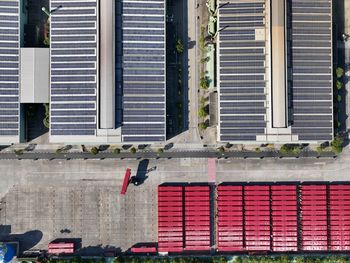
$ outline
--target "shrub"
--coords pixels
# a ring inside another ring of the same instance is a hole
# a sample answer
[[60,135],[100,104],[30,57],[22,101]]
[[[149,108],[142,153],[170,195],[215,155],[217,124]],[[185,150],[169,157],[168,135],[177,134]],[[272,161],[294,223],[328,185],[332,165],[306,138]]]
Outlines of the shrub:
[[341,95],[338,94],[336,98],[337,101],[340,102],[341,102],[342,98]]
[[301,149],[300,145],[296,144],[284,144],[280,149],[280,153],[284,155],[292,154],[296,155],[300,154],[301,150]]
[[157,150],[157,154],[160,154],[164,152],[164,149],[162,148],[158,148]]
[[260,147],[256,147],[255,150],[255,152],[260,153],[261,152],[261,148]]

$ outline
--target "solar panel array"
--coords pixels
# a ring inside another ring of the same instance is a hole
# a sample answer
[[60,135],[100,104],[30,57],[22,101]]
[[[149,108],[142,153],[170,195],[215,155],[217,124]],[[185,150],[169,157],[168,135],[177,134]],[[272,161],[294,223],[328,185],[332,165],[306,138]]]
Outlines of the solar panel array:
[[0,1],[0,137],[5,136],[19,136],[19,0],[8,0],[6,1]]
[[265,108],[265,89],[266,85],[265,80],[265,50],[266,44],[264,40],[259,40],[256,36],[256,29],[265,29],[265,0],[238,0],[234,1],[220,0],[218,4],[219,6],[219,13],[218,56],[219,70],[218,74],[219,100],[219,122],[220,126],[219,137],[219,141],[256,141],[256,134],[264,134],[266,125],[265,120],[266,109]]
[[123,92],[123,115],[122,138],[123,142],[140,142],[165,141],[165,113],[166,109],[165,104],[165,40],[165,0],[151,0],[147,1],[129,0],[121,0],[122,12],[123,72],[122,82]]
[[289,7],[291,14],[289,17],[291,25],[291,52],[292,80],[291,84],[292,100],[293,117],[292,134],[299,134],[299,140],[331,140],[333,132],[332,115],[332,47],[332,0],[292,0]]
[[51,9],[56,9],[51,16],[51,114],[51,135],[96,135],[97,73],[97,0],[72,1],[56,0],[51,0]]

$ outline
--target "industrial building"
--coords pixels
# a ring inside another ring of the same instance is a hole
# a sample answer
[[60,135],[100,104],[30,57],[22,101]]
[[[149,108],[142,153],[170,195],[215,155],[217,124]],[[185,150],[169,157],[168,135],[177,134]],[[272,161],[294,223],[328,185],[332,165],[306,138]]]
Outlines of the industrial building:
[[[296,252],[300,253],[317,252],[348,252],[350,248],[350,184],[322,184],[310,182],[306,184],[292,183],[257,184],[225,183],[215,186],[209,186],[204,184],[176,185],[167,184],[158,186],[158,253],[174,253],[215,251],[219,253],[243,253],[247,252],[272,253]],[[144,252],[148,249],[145,248],[139,252]]]
[[51,0],[51,10],[55,10],[51,16],[51,121],[50,138],[51,142],[95,142],[99,143],[138,142],[152,142],[165,141],[165,0],[153,0],[146,3],[133,0],[109,1],[92,0],[80,1],[65,1]]
[[218,118],[218,141],[264,143],[274,142],[287,143],[319,142],[332,140],[333,136],[332,47],[332,0],[288,0],[284,1],[276,0],[237,0],[233,1],[219,0],[218,5],[217,71],[217,81],[219,109]]
[[[24,105],[28,103],[35,104],[50,103],[50,117],[49,142],[70,143],[82,143],[161,142],[166,140],[165,71],[165,0],[154,0],[143,2],[132,0],[92,0],[76,1],[50,0],[48,10],[37,6],[39,2],[23,0],[0,1],[0,87],[0,144],[8,144],[26,141],[26,113]],[[33,43],[34,36],[41,34],[42,27],[47,26],[50,46],[41,47],[41,43]],[[36,7],[36,14],[31,13],[31,7]],[[45,19],[35,19],[46,13]],[[36,25],[37,20],[45,25]]]

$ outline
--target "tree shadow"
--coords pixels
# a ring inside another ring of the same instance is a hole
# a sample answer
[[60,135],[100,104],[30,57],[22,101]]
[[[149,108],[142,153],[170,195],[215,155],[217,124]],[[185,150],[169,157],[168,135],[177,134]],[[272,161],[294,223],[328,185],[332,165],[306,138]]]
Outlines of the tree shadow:
[[110,145],[107,145],[103,144],[105,145],[100,145],[98,149],[100,151],[107,151],[105,150],[109,149]]

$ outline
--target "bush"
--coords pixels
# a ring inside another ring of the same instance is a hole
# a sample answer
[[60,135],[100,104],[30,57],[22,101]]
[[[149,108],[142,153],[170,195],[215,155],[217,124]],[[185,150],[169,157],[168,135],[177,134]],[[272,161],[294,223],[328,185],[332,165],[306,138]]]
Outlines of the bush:
[[99,153],[99,149],[96,147],[92,147],[90,151],[92,153],[90,154],[97,155]]
[[336,70],[336,74],[337,78],[341,78],[343,76],[344,72],[344,70],[340,67],[339,66]]
[[256,153],[260,153],[261,152],[261,148],[260,147],[256,147],[255,150]]
[[133,146],[130,150],[131,153],[134,154],[137,152],[136,148],[134,147]]
[[343,83],[341,81],[337,80],[336,83],[336,87],[339,91],[343,86]]
[[158,148],[157,150],[157,154],[160,154],[164,152],[164,149],[162,148]]
[[115,148],[113,151],[113,153],[119,154],[121,151],[119,148]]
[[337,134],[334,138],[334,139],[331,143],[332,151],[337,154],[341,153],[343,148],[343,139],[338,135]]
[[300,145],[296,144],[284,144],[280,149],[280,153],[284,155],[294,154],[295,155],[299,155],[301,151],[301,149]]

